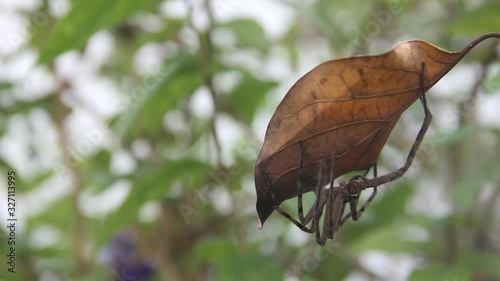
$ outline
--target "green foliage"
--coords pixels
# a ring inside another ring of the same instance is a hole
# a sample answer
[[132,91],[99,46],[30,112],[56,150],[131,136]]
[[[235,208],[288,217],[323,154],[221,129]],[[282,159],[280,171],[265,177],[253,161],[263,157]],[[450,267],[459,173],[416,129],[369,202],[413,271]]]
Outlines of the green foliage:
[[[18,174],[16,195],[22,228],[17,231],[17,274],[0,271],[0,280],[112,280],[123,274],[123,268],[112,268],[104,262],[104,255],[124,233],[130,234],[133,262],[145,260],[154,266],[154,274],[146,280],[190,281],[195,280],[283,280],[288,277],[304,281],[341,280],[360,274],[367,280],[377,273],[360,261],[370,251],[391,255],[412,256],[420,261],[409,273],[409,280],[500,280],[497,234],[500,222],[498,218],[500,129],[476,123],[474,116],[482,108],[461,108],[456,101],[462,96],[446,97],[436,87],[427,99],[436,121],[421,146],[432,149],[417,154],[418,169],[413,166],[402,179],[378,188],[378,194],[359,221],[347,220],[336,235],[325,247],[316,246],[314,235],[298,234],[295,226],[275,212],[266,223],[263,230],[257,230],[253,170],[268,119],[291,83],[322,60],[360,53],[376,53],[408,38],[420,38],[453,51],[481,33],[500,30],[500,5],[494,1],[335,1],[321,0],[307,1],[285,0],[272,3],[283,6],[290,14],[288,26],[267,26],[253,16],[239,17],[237,11],[246,11],[247,1],[208,1],[215,10],[190,5],[192,1],[75,0],[62,18],[55,18],[51,11],[60,1],[43,1],[40,7],[12,13],[30,23],[25,34],[14,34],[13,38],[29,37],[27,45],[0,59],[4,62],[0,76],[0,175],[14,169]],[[495,48],[482,48],[482,55],[461,63],[464,69],[483,70],[488,74],[483,80],[479,74],[464,78],[480,86],[477,94],[461,88],[464,102],[467,97],[490,98],[500,91],[499,61],[489,52]],[[397,126],[379,162],[379,174],[390,171],[405,158],[413,141],[414,128],[421,126],[403,113],[404,126]],[[85,61],[85,72],[70,76],[60,72],[61,54],[71,50],[80,58],[91,59],[89,39],[99,31],[109,38],[114,52],[106,62]],[[19,70],[9,67],[25,59],[23,50],[28,47],[38,54],[36,65],[26,72],[26,81],[20,78]],[[31,83],[36,83],[40,71],[55,81],[45,92],[30,96]],[[110,101],[96,96],[93,83],[111,85],[119,95]],[[6,265],[8,246],[4,241],[9,234],[4,227],[0,232],[0,263]],[[297,200],[284,201],[282,207],[296,216]],[[95,123],[106,128],[97,136],[84,134]],[[305,212],[314,204],[315,196],[312,192],[304,195]],[[408,110],[421,118],[422,106],[416,103]],[[124,185],[120,200],[111,187]],[[128,157],[126,165],[116,158],[118,151]],[[358,208],[363,205],[371,190],[362,193]],[[435,215],[433,209],[443,206],[448,210]],[[265,6],[259,17],[274,13]],[[211,108],[201,115],[194,106]],[[210,101],[198,100],[198,93],[206,94]],[[456,108],[445,117],[440,110]],[[56,143],[45,149],[47,139]],[[94,197],[105,199],[97,206]],[[459,120],[449,129],[449,120]],[[343,176],[345,181],[358,172]],[[155,61],[149,69],[148,57]],[[378,276],[382,281],[393,276]],[[40,111],[48,118],[38,118]]]
[[492,77],[488,79],[483,83],[484,89],[486,94],[490,95],[495,93],[499,91],[500,89],[500,72],[496,72],[498,73]]
[[197,70],[199,67],[198,58],[193,56],[188,55],[177,57],[167,63],[164,69],[154,77],[148,77],[144,78],[143,82],[134,88],[129,95],[124,98],[119,105],[124,111],[113,124],[119,136],[126,140],[144,134],[154,137],[159,137],[163,132],[162,127],[162,118],[165,112],[175,107],[182,98],[187,98],[197,87],[201,86],[201,78],[200,74]]
[[218,264],[214,279],[224,281],[230,281],[239,279],[244,280],[255,281],[262,280],[263,276],[272,280],[280,280],[283,276],[283,268],[271,257],[265,256],[258,254],[246,254],[241,255],[236,255]]
[[49,35],[37,42],[32,42],[40,49],[40,63],[47,63],[51,61],[58,55],[69,50],[82,48],[89,37],[98,31],[111,27],[126,19],[135,13],[149,9],[161,2],[157,0],[137,1],[124,0],[114,1],[91,0],[89,1],[75,1],[71,10],[65,17],[57,21],[52,28]]
[[236,19],[220,26],[227,28],[233,32],[236,37],[237,41],[237,47],[254,48],[262,53],[266,53],[270,47],[270,43],[266,36],[263,28],[255,21],[251,19]]
[[277,82],[269,80],[264,81],[257,79],[251,74],[246,74],[244,77],[234,89],[228,93],[228,97],[231,106],[229,108],[235,116],[239,117],[246,123],[251,123],[255,114],[269,92],[269,90],[277,86]]
[[500,3],[493,1],[491,3],[487,3],[476,8],[464,14],[455,21],[453,25],[453,31],[458,34],[470,34],[472,35],[490,32],[498,32],[500,29],[500,19],[498,15],[500,11]]
[[500,171],[500,163],[496,162],[487,162],[479,163],[469,171],[466,172],[462,177],[459,184],[455,188],[453,192],[454,197],[456,202],[462,207],[467,209],[473,207],[475,198],[475,194],[478,192],[472,188],[476,186],[481,186],[487,183],[492,182],[496,182],[500,181],[500,174],[496,171]]
[[101,246],[110,239],[112,235],[116,233],[132,222],[137,221],[138,211],[144,204],[152,200],[164,197],[175,183],[180,182],[184,184],[187,188],[193,188],[200,185],[208,176],[211,167],[205,163],[188,158],[177,160],[168,160],[158,166],[154,165],[145,165],[138,170],[133,178],[133,186],[127,198],[117,210],[107,216],[105,221],[106,227],[100,231],[98,239],[97,245]]

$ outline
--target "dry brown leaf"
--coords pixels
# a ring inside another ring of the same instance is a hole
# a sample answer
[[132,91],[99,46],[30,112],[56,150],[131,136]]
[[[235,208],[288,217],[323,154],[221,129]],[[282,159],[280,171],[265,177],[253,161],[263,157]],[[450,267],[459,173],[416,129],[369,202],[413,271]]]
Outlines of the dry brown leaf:
[[[475,46],[485,39],[495,37],[500,39],[500,33],[490,33],[479,37],[460,52],[448,52],[424,41],[416,40],[401,43],[385,54],[374,56],[361,56],[336,59],[322,63],[298,80],[289,91],[276,110],[268,126],[263,147],[256,161],[255,180],[257,195],[257,210],[261,225],[283,201],[297,196],[297,185],[301,154],[303,157],[302,175],[301,179],[303,192],[313,191],[317,186],[320,157],[335,155],[335,178],[349,172],[366,170],[374,166],[384,145],[394,126],[403,112],[422,95],[421,87],[422,65],[426,64],[423,76],[425,91],[429,90]],[[325,185],[329,181],[325,178],[321,185]]]

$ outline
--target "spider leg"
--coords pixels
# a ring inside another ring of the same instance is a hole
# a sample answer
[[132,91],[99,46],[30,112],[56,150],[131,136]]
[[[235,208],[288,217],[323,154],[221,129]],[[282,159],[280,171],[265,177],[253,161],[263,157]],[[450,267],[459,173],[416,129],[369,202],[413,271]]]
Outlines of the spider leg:
[[[274,194],[272,190],[268,191],[270,192],[271,197],[274,204],[274,209],[279,213],[289,220],[298,227],[298,228],[307,233],[312,233],[313,231],[309,228],[300,222],[298,221],[290,215],[282,208],[277,204],[276,203],[275,195]],[[264,173],[266,180],[269,186],[269,180],[268,176]]]
[[332,154],[331,164],[330,168],[330,172],[329,187],[325,189],[325,200],[326,210],[323,222],[323,227],[320,235],[318,227],[316,234],[316,240],[319,245],[324,245],[328,238],[333,238],[335,230],[337,225],[338,219],[338,212],[336,207],[338,199],[336,197],[336,193],[338,188],[334,187],[335,171],[335,154]]
[[[424,72],[426,63],[422,62],[422,70],[420,78],[420,86],[421,94],[419,98],[423,106],[425,116],[423,123],[419,132],[403,166],[394,172],[378,177],[376,174],[376,166],[374,166],[374,178],[370,179],[366,179],[365,177],[359,175],[352,178],[345,186],[349,191],[350,195],[358,194],[363,190],[367,188],[373,187],[373,192],[362,207],[358,211],[357,206],[358,198],[349,198],[349,201],[351,212],[342,219],[341,226],[350,216],[355,221],[359,219],[376,195],[378,186],[399,178],[408,170],[412,163],[425,134],[432,120],[432,115],[428,107],[425,94]],[[362,179],[363,181],[357,182],[358,179]]]
[[414,142],[405,162],[405,164],[397,170],[391,173],[371,179],[369,179],[363,182],[359,182],[359,187],[362,189],[378,186],[392,181],[397,179],[404,175],[411,165],[415,157],[421,143],[432,120],[432,115],[428,107],[425,94],[424,72],[426,63],[422,62],[422,71],[420,77],[420,89],[421,93],[419,98],[422,104],[424,111],[425,116],[421,127]]
[[[322,186],[323,177],[325,169],[325,161],[324,156],[320,156],[320,166],[318,179],[317,194],[317,198],[315,203],[313,207],[314,209],[314,215],[313,219],[312,228],[316,235],[316,240],[319,245],[324,245],[326,239],[321,234],[320,230],[320,226],[319,226],[324,207],[329,205],[327,202],[329,201],[331,189],[330,188],[326,188]],[[323,229],[324,229],[326,222],[324,219],[324,224]]]
[[342,223],[342,217],[345,211],[346,203],[345,197],[346,195],[345,190],[341,185],[340,187],[336,187],[333,193],[335,193],[333,200],[332,198],[333,203],[331,207],[332,211],[332,216],[330,220],[331,222],[331,227],[330,227],[328,235],[330,239],[334,239],[335,233],[337,231],[338,231]]
[[[300,229],[305,232],[310,233],[314,232],[309,228],[298,221],[290,215],[282,208],[279,206],[275,204],[274,209],[279,213],[289,220],[294,224]],[[274,195],[271,191],[271,195],[274,202]]]
[[[374,186],[372,192],[370,196],[359,210],[357,209],[357,205],[359,196],[355,200],[351,200],[350,202],[351,216],[353,220],[353,221],[357,221],[370,204],[377,194],[377,190],[378,186]],[[376,163],[373,167],[374,178],[378,177],[377,176],[377,168]],[[359,194],[360,196],[361,191],[361,189]]]
[[299,144],[301,153],[300,158],[299,175],[297,181],[297,193],[298,211],[298,215],[300,222],[304,225],[308,224],[311,218],[308,220],[305,219],[303,213],[303,208],[302,193],[303,195],[302,188],[302,178],[303,156],[304,151],[303,150],[303,146],[302,141],[299,141]]

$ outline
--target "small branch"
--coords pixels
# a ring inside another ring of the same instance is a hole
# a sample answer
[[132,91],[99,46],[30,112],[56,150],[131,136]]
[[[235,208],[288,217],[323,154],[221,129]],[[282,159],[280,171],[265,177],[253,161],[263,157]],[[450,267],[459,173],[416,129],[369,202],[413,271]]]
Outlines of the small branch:
[[[471,121],[471,116],[474,111],[478,96],[483,82],[488,75],[490,66],[496,59],[495,45],[490,48],[487,56],[483,62],[480,74],[479,75],[470,92],[470,95],[462,102],[458,106],[459,110],[458,111],[459,127],[462,127]],[[451,150],[449,166],[451,169],[450,174],[454,175],[451,179],[451,186],[455,186],[457,182],[455,175],[464,175],[463,171],[467,168],[465,165],[470,166],[470,162],[466,152],[471,148],[475,147],[476,143],[471,147],[465,143],[458,143],[451,146]],[[455,262],[459,251],[458,235],[457,228],[454,222],[449,220],[444,227],[444,235],[446,243],[446,251],[445,262],[452,267]],[[471,219],[475,216],[471,213]]]
[[72,177],[74,187],[70,195],[71,204],[73,208],[74,224],[74,229],[72,243],[72,247],[74,252],[75,262],[75,277],[83,277],[88,270],[89,263],[86,253],[85,255],[86,237],[86,231],[85,218],[78,206],[78,201],[81,191],[81,176],[74,163],[67,162],[74,156],[68,151],[69,141],[64,125],[65,117],[69,110],[63,103],[61,97],[64,91],[70,87],[65,81],[63,81],[53,96],[54,112],[54,118],[55,126],[59,136],[58,141],[63,151],[63,156],[66,161],[65,162],[67,168]]
[[492,45],[488,51],[488,55],[482,65],[481,71],[479,76],[476,82],[471,90],[471,94],[459,105],[459,127],[466,125],[467,119],[473,111],[479,95],[479,91],[483,84],[483,82],[487,77],[489,73],[490,67],[497,59],[496,48],[496,44]]
[[444,226],[443,236],[445,241],[445,248],[447,249],[444,254],[444,262],[448,265],[452,267],[457,259],[459,248],[458,238],[457,233],[457,229],[455,223],[452,221],[448,220]]
[[[157,228],[158,235],[153,237],[153,239],[149,239],[143,242],[147,243],[148,252],[150,250],[156,253],[159,265],[158,267],[160,276],[162,280],[180,281],[185,280],[185,276],[183,276],[182,272],[177,265],[176,254],[172,243],[175,238],[172,232],[172,225],[176,225],[178,223],[173,215],[171,210],[162,202],[160,219]],[[143,239],[147,234],[142,234]]]
[[495,252],[491,238],[490,233],[495,233],[494,228],[493,230],[495,215],[494,216],[496,204],[498,203],[500,196],[500,184],[496,184],[495,188],[492,195],[488,197],[488,201],[482,204],[477,204],[479,210],[480,206],[484,206],[484,207],[481,213],[478,209],[477,212],[478,214],[473,218],[475,223],[475,229],[473,243],[474,248],[478,250],[485,251]]
[[494,217],[495,209],[495,208],[499,202],[500,198],[500,183],[497,183],[494,190],[492,195],[488,198],[488,200],[484,205],[484,213],[482,217],[483,217],[485,221],[483,225],[486,230],[487,231],[491,230],[491,228],[493,224],[495,216]]
[[[215,22],[210,0],[204,0],[203,3],[206,14],[208,18],[208,26],[206,31],[201,31],[197,30],[192,21],[194,8],[193,5],[189,7],[190,20],[189,21],[191,28],[197,33],[200,47],[200,67],[204,83],[208,90],[215,108],[213,115],[210,120],[210,128],[211,134],[215,148],[215,156],[217,168],[218,170],[227,171],[228,169],[224,164],[222,160],[222,149],[216,127],[216,122],[218,111],[217,101],[218,95],[213,83],[213,74],[210,69],[214,54],[214,48],[212,40],[212,32]],[[231,215],[232,221],[235,228],[235,234],[242,252],[247,252],[247,247],[243,229],[238,217],[237,207],[235,204],[236,200],[231,190],[227,189],[233,204],[233,209]]]
[[198,35],[198,39],[200,47],[200,69],[204,83],[208,90],[215,108],[214,113],[210,120],[210,127],[211,133],[215,147],[215,153],[218,169],[222,168],[224,166],[222,162],[222,151],[219,138],[216,129],[217,107],[217,99],[218,95],[213,83],[213,74],[211,73],[210,66],[212,62],[213,50],[213,43],[211,37],[212,37],[211,33],[214,25],[214,18],[210,6],[210,0],[204,0],[203,4],[209,21],[209,25],[206,31],[199,31],[194,25],[192,21],[194,17],[194,6],[189,6],[189,25]]

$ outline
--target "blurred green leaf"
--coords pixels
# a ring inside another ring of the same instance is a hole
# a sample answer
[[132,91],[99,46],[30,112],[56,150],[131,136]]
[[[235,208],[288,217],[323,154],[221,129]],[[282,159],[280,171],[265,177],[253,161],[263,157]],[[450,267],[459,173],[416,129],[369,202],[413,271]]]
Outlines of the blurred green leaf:
[[[404,213],[408,202],[413,195],[414,194],[414,190],[413,186],[407,183],[395,183],[387,187],[383,186],[378,188],[379,192],[384,194],[383,196],[377,197],[376,196],[377,200],[373,206],[370,206],[369,209],[373,208],[375,215],[375,223],[380,226],[381,225],[392,223]],[[371,194],[371,189],[367,192]]]
[[[400,184],[396,183],[386,186],[379,187],[377,196],[372,202],[363,215],[359,222],[347,221],[343,227],[340,236],[347,241],[355,241],[368,233],[385,225],[389,227],[394,225],[394,222],[399,218],[405,214],[406,205],[408,201],[414,193],[414,188],[410,185],[405,183]],[[361,198],[358,204],[358,208],[366,202]],[[363,193],[366,195],[371,195],[372,190],[367,190]]]
[[[110,174],[111,154],[108,150],[102,150],[92,156],[84,159],[79,164],[79,169],[81,172],[81,180],[84,185],[89,187],[88,191],[94,192],[98,192],[104,190],[108,187],[119,178]],[[100,138],[103,136],[94,136]]]
[[473,272],[483,275],[485,274],[491,278],[490,280],[500,280],[500,257],[496,254],[488,252],[472,251],[467,251],[462,253],[457,262],[456,268],[465,268]]
[[472,207],[475,203],[476,195],[479,191],[481,186],[488,182],[500,182],[500,173],[497,172],[500,171],[500,162],[496,162],[492,163],[488,162],[484,162],[474,167],[463,175],[457,186],[453,190],[453,197],[458,207],[459,205],[462,209],[466,210]]
[[299,56],[298,49],[296,45],[298,38],[296,38],[296,36],[298,27],[296,24],[291,26],[289,30],[282,39],[282,43],[287,51],[288,55],[290,59],[290,63],[292,67],[293,70],[297,69],[299,61]]
[[219,262],[214,275],[214,280],[221,281],[232,281],[236,280],[255,281],[260,281],[265,277],[266,280],[283,280],[284,273],[283,269],[274,258],[254,253],[250,253],[246,255],[233,256],[223,262]]
[[454,281],[467,281],[471,280],[471,273],[467,269],[459,267],[449,268],[439,266],[435,265],[432,265],[427,267],[419,269],[414,270],[410,276],[409,281],[433,280]]
[[0,92],[5,91],[3,90],[11,89],[13,85],[11,84],[13,83],[7,82],[0,82]]
[[[64,196],[59,199],[51,204],[49,207],[30,218],[30,222],[29,226],[31,230],[32,229],[44,225],[50,225],[56,228],[62,232],[67,233],[74,228],[74,217],[67,215],[74,213],[74,207],[72,202],[68,196]],[[62,245],[64,241],[58,242]]]
[[124,138],[128,139],[145,134],[151,136],[160,136],[164,130],[162,123],[163,117],[167,111],[175,107],[180,100],[189,96],[197,88],[202,85],[202,79],[199,70],[198,56],[182,55],[172,60],[167,62],[164,69],[154,77],[149,77],[144,79],[143,83],[135,87],[129,95],[124,97],[120,103],[122,113],[111,123],[120,138]]
[[485,94],[491,95],[492,94],[498,93],[500,90],[500,72],[497,73],[497,74],[483,82],[483,86]]
[[262,53],[266,53],[270,47],[270,43],[265,34],[264,30],[255,20],[249,19],[235,19],[220,26],[230,29],[235,35],[237,39],[238,47],[248,47],[256,49]]
[[227,260],[231,259],[231,257],[236,256],[239,252],[238,246],[229,240],[217,239],[206,239],[198,242],[194,249],[193,256],[197,258],[200,261],[205,261],[216,262],[221,263]]
[[412,252],[420,248],[421,242],[417,242],[413,241],[402,232],[402,225],[390,224],[378,227],[366,232],[361,237],[351,242],[351,249],[353,252],[360,253],[371,250],[379,250],[390,253],[407,252],[405,251]]
[[201,140],[203,141],[202,137],[209,137],[208,134],[210,131],[210,121],[205,119],[193,118],[191,121],[191,134],[190,145],[192,145]]
[[150,165],[143,165],[141,169],[135,173],[134,183],[130,192],[120,208],[107,216],[105,221],[106,226],[97,238],[97,243],[100,247],[114,234],[127,225],[137,220],[138,210],[143,204],[152,200],[162,200],[175,182],[188,182],[189,186],[197,186],[206,180],[212,168],[209,164],[194,159],[184,158],[183,159],[169,160],[157,167]]
[[319,281],[319,280],[311,276],[307,275],[306,275],[299,280],[304,281]]
[[[40,184],[47,180],[54,175],[54,169],[50,169],[48,170],[35,175],[31,178],[27,178],[21,177],[18,178],[19,182],[19,185],[23,187],[21,192],[28,192],[39,187]],[[0,166],[1,164],[1,159],[0,161]]]
[[489,32],[498,32],[500,29],[500,17],[498,16],[500,13],[500,3],[495,1],[482,5],[475,9],[468,11],[457,18],[457,19],[451,26],[452,31],[456,34],[467,34],[476,35]]
[[457,143],[465,140],[468,138],[472,137],[478,133],[483,129],[477,126],[463,126],[449,132],[443,133],[439,135],[435,135],[426,141],[425,139],[422,146],[424,147],[428,143],[432,144],[435,143],[438,145],[449,145]]
[[33,109],[43,109],[50,110],[52,105],[51,106],[51,102],[52,96],[48,96],[37,100],[29,101],[17,101],[12,105],[5,109],[3,109],[6,113],[11,115],[21,113],[26,113]]
[[[312,270],[311,275],[315,276],[317,280],[345,280],[349,274],[351,270],[356,270],[356,266],[351,263],[346,257],[341,254],[336,254],[335,249],[335,241],[331,245],[327,245],[324,247],[333,247],[333,253],[331,248],[322,250],[326,254],[321,254],[326,256],[328,252],[332,253],[323,260],[321,259],[317,259],[318,256],[313,253],[312,258],[318,261],[318,269],[314,268],[314,263],[312,263],[310,258],[307,258],[302,261],[302,268],[307,272]],[[307,277],[310,274],[306,274]],[[332,276],[336,277],[333,279]]]
[[[307,5],[303,2],[302,2],[288,0],[284,2],[294,9],[300,14],[311,21],[315,28],[324,34],[330,34],[330,36],[336,36],[331,31],[332,27],[330,17],[328,16],[328,12],[324,9],[324,5],[325,1],[318,1],[314,2],[314,5]],[[342,2],[336,2],[340,4]]]
[[37,47],[40,47],[40,63],[47,63],[51,61],[60,54],[66,51],[83,47],[90,36],[100,30],[108,28],[124,20],[137,12],[150,9],[161,2],[161,0],[148,0],[142,1],[120,0],[113,1],[93,0],[88,0],[84,1],[72,1],[73,6],[66,16],[55,23],[50,34],[44,38],[44,42],[37,42]]
[[264,81],[258,79],[248,73],[243,79],[229,94],[229,100],[232,106],[230,108],[235,116],[239,117],[245,121],[245,123],[250,124],[253,119],[255,114],[261,105],[269,90],[277,86],[277,82],[268,80]]
[[172,39],[175,39],[176,34],[187,24],[184,18],[180,18],[176,19],[166,19],[162,29],[156,32],[146,34],[146,35],[139,39],[139,45],[143,45],[150,42],[161,42]]

